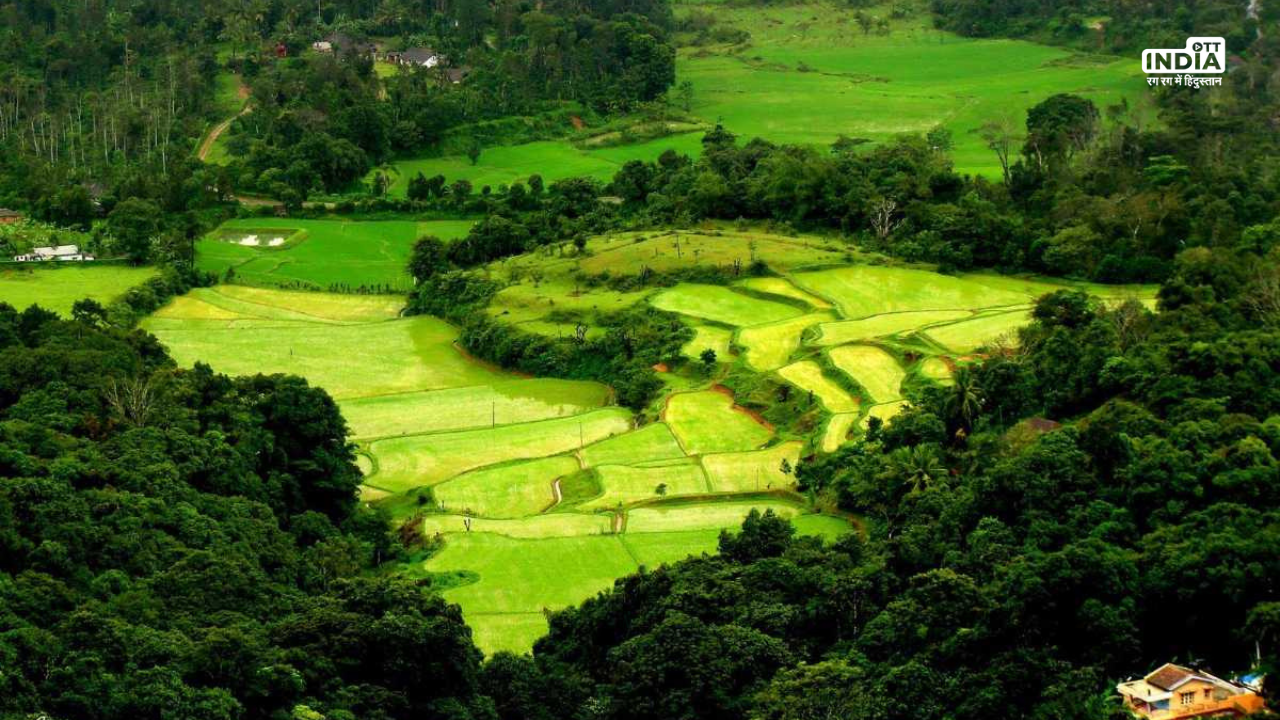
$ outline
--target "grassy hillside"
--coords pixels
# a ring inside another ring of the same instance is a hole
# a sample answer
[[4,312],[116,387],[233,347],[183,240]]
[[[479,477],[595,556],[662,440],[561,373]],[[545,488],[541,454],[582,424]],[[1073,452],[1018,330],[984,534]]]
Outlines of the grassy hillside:
[[197,242],[198,268],[225,276],[229,268],[233,270],[236,282],[271,287],[298,287],[325,290],[338,283],[353,288],[361,286],[382,286],[406,291],[412,284],[404,269],[414,242],[423,235],[434,235],[449,241],[466,235],[472,223],[466,220],[354,222],[324,219],[245,218],[227,222]]
[[734,7],[720,3],[679,3],[678,15],[711,14],[717,28],[732,28],[750,33],[748,42],[687,45],[678,52],[677,80],[693,83],[692,113],[710,121],[721,121],[729,130],[745,137],[763,137],[779,143],[828,144],[841,135],[879,141],[904,132],[924,133],[941,124],[953,133],[955,166],[962,171],[998,176],[999,164],[975,131],[984,122],[998,116],[1012,117],[1020,125],[1027,109],[1052,94],[1068,92],[1091,98],[1101,109],[1125,99],[1138,104],[1148,95],[1136,59],[1087,55],[1022,41],[968,39],[932,29],[927,12],[917,7],[895,19],[890,5],[866,9],[867,16],[888,21],[887,32],[862,30],[854,10],[832,3],[814,2],[767,6]]
[[74,302],[84,298],[90,298],[106,304],[156,274],[155,268],[114,265],[65,265],[42,267],[14,264],[0,272],[0,302],[7,303],[20,310],[34,304],[67,316]]

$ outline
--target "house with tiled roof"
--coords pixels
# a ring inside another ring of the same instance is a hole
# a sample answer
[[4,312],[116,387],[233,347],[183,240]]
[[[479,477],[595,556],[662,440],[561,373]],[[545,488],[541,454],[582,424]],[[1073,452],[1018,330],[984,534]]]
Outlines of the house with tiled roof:
[[1159,720],[1179,720],[1183,718],[1222,717],[1242,717],[1266,710],[1258,686],[1225,680],[1202,670],[1166,663],[1144,677],[1119,684],[1116,688],[1128,708],[1137,716]]

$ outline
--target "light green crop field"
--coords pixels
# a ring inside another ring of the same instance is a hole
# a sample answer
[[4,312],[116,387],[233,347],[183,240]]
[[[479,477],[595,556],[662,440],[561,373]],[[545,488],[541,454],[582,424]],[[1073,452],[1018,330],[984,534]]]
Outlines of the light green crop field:
[[905,377],[905,373],[895,358],[881,348],[868,345],[848,345],[831,349],[828,354],[836,367],[851,377],[871,395],[871,399],[879,403],[889,402],[901,398],[901,384]]
[[870,419],[874,417],[880,419],[886,423],[901,413],[904,407],[903,403],[899,401],[881,404],[870,407],[863,419],[863,427],[865,428]]
[[652,297],[649,303],[660,309],[735,326],[744,326],[775,322],[801,315],[803,311],[793,306],[759,299],[720,286],[685,283],[675,286]]
[[807,328],[830,320],[834,316],[827,312],[808,314],[778,322],[744,328],[738,333],[738,343],[746,348],[745,356],[748,363],[755,370],[765,372],[777,369],[786,364],[792,355],[800,346],[802,335]]
[[458,476],[435,487],[434,496],[437,502],[447,510],[494,518],[518,518],[537,514],[551,507],[556,500],[552,484],[559,478],[577,471],[579,467],[577,459],[569,454],[487,467]]
[[[297,283],[316,289],[328,289],[337,284],[349,286],[386,286],[398,291],[410,289],[413,284],[404,269],[414,242],[421,236],[434,235],[448,241],[465,236],[473,223],[466,220],[414,221],[361,221],[279,218],[243,218],[228,221],[197,242],[197,267],[224,276],[229,268],[234,268],[236,282],[273,287]],[[276,246],[270,244],[278,239],[284,242]]]
[[833,413],[857,412],[860,406],[860,402],[832,380],[826,377],[817,363],[810,360],[802,360],[778,369],[777,374],[803,391],[812,393],[823,405],[828,410]]
[[[987,120],[1006,113],[1020,125],[1028,108],[1055,93],[1074,93],[1090,98],[1102,109],[1126,99],[1136,107],[1148,102],[1138,66],[1128,57],[1078,55],[1063,49],[1012,40],[966,39],[930,28],[927,12],[911,12],[907,19],[891,21],[888,35],[862,32],[854,19],[854,9],[832,3],[808,3],[734,7],[719,3],[681,3],[681,12],[712,11],[720,27],[737,27],[752,34],[744,47],[710,46],[681,48],[677,63],[677,79],[693,83],[693,113],[747,138],[758,136],[777,142],[826,145],[841,135],[883,141],[903,132],[923,133],[940,124],[952,132],[955,164],[960,171],[995,176],[1000,174],[998,162],[975,131]],[[872,16],[889,18],[889,6],[865,9]]]
[[[381,503],[399,520],[421,511],[423,532],[443,538],[444,548],[413,573],[465,571],[465,583],[445,591],[447,599],[460,603],[482,649],[527,651],[547,627],[543,611],[579,603],[627,573],[715,549],[720,529],[736,527],[751,507],[775,507],[812,533],[834,536],[833,518],[801,516],[807,508],[797,500],[745,498],[760,487],[777,492],[793,483],[781,461],[794,468],[803,444],[792,440],[756,452],[774,433],[721,392],[699,391],[677,394],[666,408],[667,420],[635,428],[631,411],[610,406],[610,389],[592,382],[519,377],[474,361],[455,348],[457,330],[434,317],[400,317],[401,301],[396,297],[299,292],[223,284],[176,298],[144,322],[184,365],[202,360],[227,373],[287,372],[300,374],[337,397],[359,448],[363,502]],[[548,281],[515,285],[548,293],[545,307],[536,307],[537,294],[511,293],[508,298],[534,299],[530,312],[541,313],[599,300],[573,296],[568,273]],[[733,293],[747,302],[799,312],[799,308]],[[419,503],[414,489],[430,485],[432,503]],[[706,453],[705,464],[686,455],[681,440],[693,453]],[[720,343],[728,344],[729,331],[721,327]]]
[[[452,345],[457,332],[445,322],[425,315],[402,319],[338,324],[332,322],[207,320],[148,318],[141,326],[156,335],[180,365],[188,366],[202,360],[222,372],[238,375],[281,373],[299,374],[339,399],[427,389],[480,385],[514,378],[471,361]],[[310,293],[299,293],[298,304],[304,308]]]
[[773,510],[777,515],[789,518],[802,514],[803,508],[798,504],[780,500],[757,500],[753,501],[727,501],[696,503],[676,503],[639,508],[629,511],[626,526],[628,535],[638,533],[680,531],[702,529],[714,529],[738,526],[753,508],[762,512]]
[[682,462],[652,467],[634,467],[619,465],[605,465],[597,468],[603,491],[602,495],[583,504],[583,509],[609,509],[640,501],[704,493],[710,490],[703,468],[691,459]]
[[702,352],[707,349],[713,350],[716,354],[718,361],[723,362],[730,360],[730,346],[732,339],[733,331],[727,328],[710,325],[701,324],[693,326],[696,335],[684,345],[682,352],[685,356],[694,359],[699,359]]
[[539,378],[495,381],[482,385],[356,398],[342,402],[343,413],[355,438],[364,439],[521,423],[578,414],[605,404],[609,391],[604,385],[590,382]]
[[784,459],[793,471],[799,459],[803,445],[799,442],[786,442],[765,449],[756,451],[705,455],[701,460],[713,492],[756,492],[782,489],[792,487],[795,483],[793,475],[782,472]]
[[743,410],[735,407],[731,395],[713,391],[677,393],[669,398],[664,413],[664,419],[689,455],[756,449],[767,442],[774,432]]
[[889,312],[959,310],[1027,305],[1034,300],[1034,294],[972,281],[968,276],[948,276],[913,268],[858,265],[795,275],[794,279],[802,288],[833,300],[847,319],[867,318]]
[[920,365],[920,373],[925,377],[943,384],[949,384],[952,380],[952,373],[950,367],[944,359],[939,357],[929,357],[922,361]]
[[91,298],[105,305],[156,274],[155,268],[138,268],[125,266],[64,263],[57,267],[32,267],[28,266],[0,271],[0,302],[7,303],[20,311],[35,304],[64,316],[69,316],[72,305],[78,300]]
[[742,287],[759,292],[782,296],[803,302],[818,310],[829,310],[833,306],[825,300],[800,289],[786,279],[774,277],[762,277],[760,278],[750,278],[737,283]]
[[[637,566],[615,535],[584,535],[533,540],[515,538],[494,533],[455,531],[449,535],[445,548],[427,562],[426,568],[435,572],[464,570],[479,573],[479,582],[445,591],[446,600],[460,603],[471,620],[474,614],[501,612],[538,612],[545,608],[558,609],[574,604],[613,584],[614,579],[634,571]],[[459,519],[456,523],[460,531],[462,523]]]
[[815,340],[815,344],[823,346],[832,346],[892,335],[916,329],[934,323],[962,319],[972,315],[968,310],[942,310],[940,311],[926,311],[887,313],[858,320],[821,323],[818,328],[820,334]]
[[695,157],[701,152],[701,132],[690,132],[638,143],[591,149],[578,148],[568,140],[554,140],[484,148],[474,166],[466,156],[451,156],[398,161],[388,168],[376,169],[370,173],[383,172],[392,181],[387,193],[394,197],[405,197],[409,181],[420,172],[427,178],[442,174],[449,184],[459,179],[471,182],[476,192],[487,185],[496,191],[500,186],[525,181],[533,174],[540,174],[546,183],[570,177],[590,177],[607,183],[627,161],[637,159],[652,162],[668,149]]
[[602,288],[587,288],[577,286],[568,278],[555,278],[534,283],[522,283],[508,286],[499,292],[490,303],[486,311],[496,318],[509,323],[517,323],[539,320],[554,310],[579,311],[589,313],[611,312],[625,309],[643,300],[649,291],[618,292]]
[[604,465],[638,465],[643,463],[681,458],[685,456],[677,440],[666,423],[653,423],[628,433],[610,438],[588,446],[579,452],[585,466],[596,467]]
[[427,534],[466,532],[466,519],[471,523],[471,532],[497,534],[512,538],[536,540],[561,537],[574,537],[612,534],[614,522],[612,514],[603,513],[581,513],[558,512],[511,519],[480,518],[461,513],[439,514],[428,514],[423,521],[423,530]]
[[370,447],[379,464],[379,470],[368,482],[378,488],[399,492],[423,485],[434,485],[468,470],[511,460],[537,458],[575,450],[589,443],[627,431],[632,426],[630,413],[620,408],[606,408],[575,416],[492,428],[391,438],[373,442]]
[[1030,312],[1023,310],[1013,312],[984,315],[976,318],[939,326],[928,330],[927,335],[936,342],[955,352],[962,353],[971,352],[992,341],[1007,335],[1016,344],[1015,330],[1031,322]]
[[384,295],[360,296],[319,293],[284,292],[231,285],[221,285],[211,288],[196,288],[185,295],[177,297],[150,316],[166,325],[168,320],[187,321],[211,320],[228,322],[206,323],[207,327],[289,327],[292,321],[322,324],[360,324],[395,319],[403,305],[402,298]]
[[[638,274],[645,269],[657,272],[703,267],[732,268],[736,262],[744,273],[753,260],[761,260],[776,270],[783,271],[802,266],[840,262],[847,249],[835,240],[812,235],[793,237],[725,228],[718,230],[681,230],[616,233],[598,236],[588,242],[587,249],[591,254],[580,262],[582,270],[589,273]],[[755,281],[776,280],[771,278],[762,278]]]
[[839,413],[831,416],[824,431],[821,447],[822,451],[827,453],[834,452],[844,443],[853,427],[857,422],[860,416],[856,413]]
[[671,532],[626,533],[618,537],[639,566],[654,568],[679,561],[687,557],[716,552],[718,545],[719,530],[702,529]]

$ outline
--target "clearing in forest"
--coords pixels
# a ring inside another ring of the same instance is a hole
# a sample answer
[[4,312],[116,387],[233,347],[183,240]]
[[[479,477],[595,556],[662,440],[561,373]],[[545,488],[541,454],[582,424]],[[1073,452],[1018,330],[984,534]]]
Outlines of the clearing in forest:
[[55,266],[45,267],[29,265],[17,265],[0,273],[0,301],[8,304],[20,311],[37,304],[46,309],[68,317],[75,301],[90,297],[105,306],[134,287],[144,282],[156,274],[155,268],[112,265],[61,263]]
[[414,243],[421,236],[434,235],[448,241],[465,236],[473,223],[467,220],[409,221],[348,221],[344,220],[277,218],[232,219],[197,242],[197,268],[224,276],[232,269],[236,282],[258,286],[326,290],[341,286],[350,289],[361,287],[406,291],[413,286],[405,267]]

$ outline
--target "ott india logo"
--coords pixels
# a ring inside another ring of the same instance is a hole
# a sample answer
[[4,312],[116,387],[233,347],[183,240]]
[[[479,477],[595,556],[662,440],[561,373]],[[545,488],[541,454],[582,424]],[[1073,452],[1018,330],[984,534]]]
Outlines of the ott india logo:
[[1181,49],[1146,49],[1142,55],[1142,67],[1147,76],[1148,86],[1165,85],[1179,85],[1197,88],[1208,85],[1221,85],[1226,66],[1226,54],[1224,37],[1192,37],[1187,39],[1185,47]]

